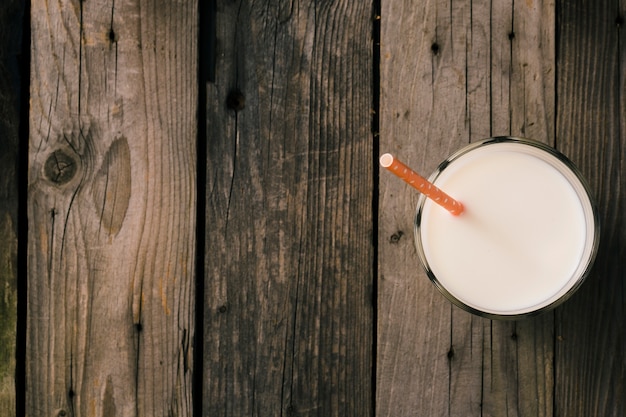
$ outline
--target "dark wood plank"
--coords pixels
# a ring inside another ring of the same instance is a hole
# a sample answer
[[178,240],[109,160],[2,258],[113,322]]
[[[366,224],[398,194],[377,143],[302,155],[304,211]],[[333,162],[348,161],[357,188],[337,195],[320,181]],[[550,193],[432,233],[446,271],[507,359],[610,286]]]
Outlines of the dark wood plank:
[[197,68],[197,2],[192,0],[175,2],[106,0],[49,2],[38,0],[32,2],[32,53],[28,204],[29,223],[27,370],[26,411],[31,416],[118,415],[191,416],[191,363],[194,334],[194,235],[195,231]]
[[[450,153],[471,141],[497,135],[524,135],[553,144],[554,118],[554,8],[549,2],[435,2],[416,5],[406,1],[383,2],[381,46],[381,152],[394,152],[426,176]],[[450,305],[433,287],[421,270],[414,248],[413,219],[418,195],[398,180],[381,172],[381,201],[379,234],[380,262],[378,326],[377,390],[376,401],[378,415],[409,415],[551,415],[553,382],[552,374],[553,332],[552,314],[521,322],[495,322],[475,317]]]
[[16,365],[17,311],[17,254],[18,232],[18,156],[19,146],[18,141],[20,94],[20,82],[18,56],[21,52],[20,46],[23,5],[20,1],[12,0],[0,3],[0,416],[16,416],[16,386],[15,381]]
[[208,85],[207,227],[204,370],[204,415],[219,416],[366,416],[371,415],[373,250],[372,239],[373,161],[371,127],[372,79],[372,5],[367,2],[340,1],[303,3],[279,1],[256,3],[219,1],[217,12],[217,53],[215,82]]
[[558,80],[559,96],[557,111],[557,146],[576,162],[588,180],[596,198],[601,220],[601,242],[593,272],[575,296],[559,310],[557,315],[555,411],[557,415],[585,415],[626,416],[626,291],[624,261],[626,254],[626,223],[623,218],[626,207],[626,173],[624,164],[626,113],[625,76],[626,58],[623,19],[626,8],[624,2],[612,1],[589,2],[591,1],[558,1],[560,28]]

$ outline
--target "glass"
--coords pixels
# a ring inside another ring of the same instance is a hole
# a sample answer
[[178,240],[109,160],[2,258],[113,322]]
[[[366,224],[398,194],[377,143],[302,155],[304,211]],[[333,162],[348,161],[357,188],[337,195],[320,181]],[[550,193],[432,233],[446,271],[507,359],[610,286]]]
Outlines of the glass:
[[455,217],[421,194],[418,201],[415,222],[415,238],[418,255],[429,278],[444,296],[458,306],[474,314],[495,319],[514,319],[533,315],[553,308],[567,299],[579,288],[591,269],[599,244],[599,223],[596,208],[585,180],[571,161],[561,153],[550,147],[534,140],[510,137],[496,137],[473,143],[455,153],[443,162],[428,180],[465,205],[465,213]]

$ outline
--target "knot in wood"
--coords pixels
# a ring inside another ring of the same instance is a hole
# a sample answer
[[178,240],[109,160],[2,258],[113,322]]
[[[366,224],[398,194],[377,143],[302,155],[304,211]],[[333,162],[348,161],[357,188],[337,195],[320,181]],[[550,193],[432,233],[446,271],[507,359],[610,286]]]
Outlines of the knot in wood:
[[452,348],[451,346],[448,352],[447,351],[447,356],[448,360],[452,360],[453,359],[455,354],[453,346]]
[[64,151],[59,149],[52,153],[45,162],[44,169],[45,176],[52,182],[58,185],[62,185],[68,183],[75,175],[77,171],[77,164],[75,160]]
[[227,97],[226,102],[227,107],[232,110],[237,111],[244,109],[245,105],[245,97],[241,91],[237,89],[230,91]]
[[118,40],[117,35],[113,28],[110,28],[110,29],[107,35],[110,42],[113,43],[117,42]]

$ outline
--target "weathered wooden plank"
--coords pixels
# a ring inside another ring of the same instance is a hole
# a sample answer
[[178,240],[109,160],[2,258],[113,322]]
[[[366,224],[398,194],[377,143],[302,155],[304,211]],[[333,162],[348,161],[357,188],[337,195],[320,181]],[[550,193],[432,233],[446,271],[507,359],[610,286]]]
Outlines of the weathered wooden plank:
[[[524,134],[549,143],[553,141],[554,119],[554,8],[551,2],[434,2],[417,6],[409,2],[383,2],[381,46],[381,151],[394,151],[422,173],[429,174],[444,157],[469,141],[496,135]],[[499,323],[475,317],[450,305],[434,289],[420,269],[413,242],[413,219],[417,195],[402,183],[381,173],[381,205],[379,247],[380,257],[377,386],[376,402],[379,415],[551,415],[552,382],[553,323],[551,315],[521,322]]]
[[26,365],[27,378],[26,407],[27,415],[100,415],[191,416],[191,363],[194,332],[194,241],[196,158],[197,58],[197,1],[166,2],[109,0],[47,2],[37,0],[32,2],[31,102],[28,192],[28,323]]
[[[554,107],[556,98],[555,71],[556,64],[555,43],[555,6],[553,0],[543,1],[521,2],[514,1],[493,3],[491,14],[491,83],[490,87],[491,136],[506,135],[529,137],[554,146],[554,128],[555,122]],[[485,328],[483,377],[482,388],[482,416],[551,416],[553,412],[553,399],[554,313],[550,312],[540,316],[511,323],[491,322]]]
[[557,113],[557,145],[576,162],[588,180],[596,198],[601,220],[601,238],[599,251],[593,272],[578,292],[557,314],[556,363],[556,375],[555,410],[557,415],[587,415],[620,416],[626,415],[626,286],[624,282],[624,259],[626,255],[626,224],[624,217],[626,206],[626,176],[624,162],[626,114],[624,110],[626,102],[624,69],[626,61],[623,21],[626,5],[618,1],[593,2],[583,1],[559,1],[560,29],[558,78],[559,94]]
[[372,5],[367,2],[336,1],[332,2],[219,2],[217,10],[217,53],[215,82],[208,85],[207,118],[208,155],[207,170],[207,207],[204,354],[204,416],[265,416],[272,415],[371,416],[373,244],[372,193],[373,162],[371,132],[372,68]]
[[[385,416],[407,415],[439,415],[447,412],[450,382],[450,367],[449,363],[451,306],[434,289],[419,266],[413,239],[413,216],[418,196],[399,181],[381,171],[380,180],[378,319],[376,415]],[[445,156],[468,141],[463,121],[465,113],[464,88],[457,82],[464,77],[452,64],[452,47],[450,13],[440,10],[448,6],[443,2],[437,3],[401,1],[382,2],[381,19],[381,53],[380,152],[393,152],[420,172],[430,173]],[[447,19],[447,31],[438,30],[440,19]]]
[[18,60],[21,50],[21,44],[23,3],[16,0],[1,2],[0,7],[0,416],[16,416],[16,386],[15,382],[16,368],[17,316],[17,271],[18,215],[18,159],[19,147],[18,141],[20,97],[20,70]]

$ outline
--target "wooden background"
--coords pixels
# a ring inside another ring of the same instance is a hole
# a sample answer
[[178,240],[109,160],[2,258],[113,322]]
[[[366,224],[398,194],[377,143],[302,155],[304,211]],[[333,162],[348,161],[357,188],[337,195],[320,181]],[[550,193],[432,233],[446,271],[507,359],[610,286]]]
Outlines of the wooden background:
[[[626,134],[626,4],[621,0],[513,0],[231,1],[61,0],[57,2],[5,0],[0,7],[0,416],[626,416],[626,288],[623,261],[626,257]],[[458,310],[437,293],[419,266],[411,233],[417,194],[376,166],[379,153],[393,151],[425,175],[452,151],[474,140],[499,134],[536,138],[564,152],[581,168],[595,194],[602,222],[601,243],[593,273],[572,299],[554,311],[535,318],[509,322],[489,321]]]

